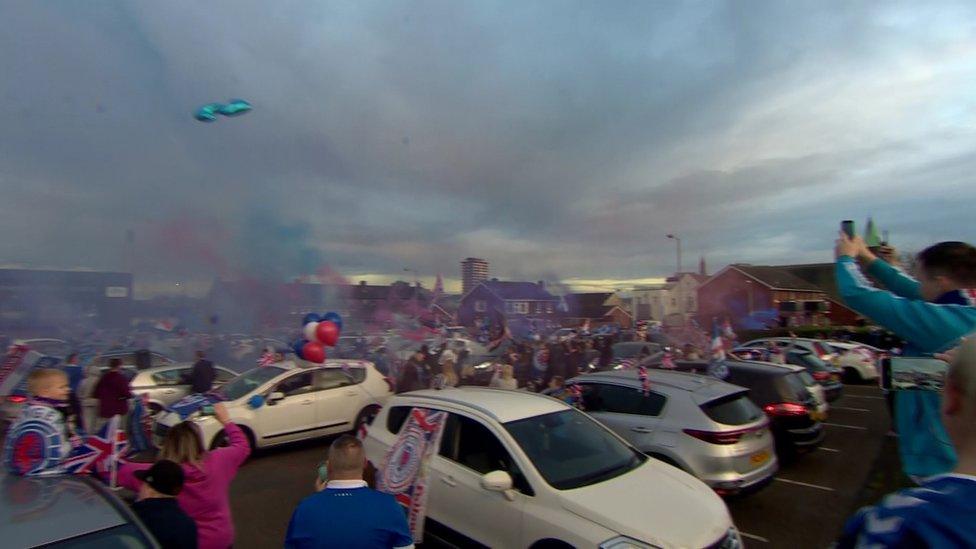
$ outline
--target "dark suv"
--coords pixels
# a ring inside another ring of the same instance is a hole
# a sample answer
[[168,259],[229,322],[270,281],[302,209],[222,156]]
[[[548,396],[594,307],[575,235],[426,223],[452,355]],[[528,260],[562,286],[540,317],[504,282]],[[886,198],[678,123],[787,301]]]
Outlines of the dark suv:
[[[770,428],[775,438],[777,455],[782,459],[791,457],[801,450],[812,449],[819,445],[825,436],[822,421],[827,418],[818,410],[817,400],[807,389],[800,369],[748,361],[727,360],[728,375],[723,381],[749,389],[748,397],[770,418]],[[676,361],[676,370],[702,374],[708,373],[708,363],[704,361]]]

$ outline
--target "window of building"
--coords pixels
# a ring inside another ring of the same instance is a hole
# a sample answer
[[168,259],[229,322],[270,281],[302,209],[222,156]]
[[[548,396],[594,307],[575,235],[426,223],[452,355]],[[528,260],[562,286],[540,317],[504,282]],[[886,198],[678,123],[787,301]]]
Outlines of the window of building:
[[677,306],[677,302],[676,298],[672,297],[671,300],[671,305],[672,307],[676,307]]
[[528,314],[530,311],[528,302],[506,302],[506,309],[514,313],[521,314]]
[[487,302],[484,300],[476,300],[474,306],[476,312],[486,312],[487,310]]
[[687,311],[691,311],[695,310],[695,298],[692,296],[688,296],[686,299],[686,305]]
[[536,313],[543,313],[544,311],[544,303],[540,302],[539,302],[537,303],[536,304]]
[[553,312],[553,304],[550,302],[546,304],[546,311],[548,314],[552,314]]

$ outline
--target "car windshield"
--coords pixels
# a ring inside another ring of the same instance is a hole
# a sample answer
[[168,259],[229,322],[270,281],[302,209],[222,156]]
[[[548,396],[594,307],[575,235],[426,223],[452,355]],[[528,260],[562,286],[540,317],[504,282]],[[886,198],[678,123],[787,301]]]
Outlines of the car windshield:
[[660,348],[655,344],[641,342],[637,343],[618,344],[613,346],[613,354],[615,358],[634,358],[638,356],[645,347],[647,350],[648,354],[653,354]]
[[763,417],[762,411],[747,397],[747,393],[742,392],[724,396],[701,405],[703,411],[711,420],[728,425],[742,425],[756,421]]
[[559,490],[573,489],[601,482],[629,472],[644,462],[647,458],[632,449],[586,415],[574,409],[568,409],[564,411],[518,420],[503,425],[518,443],[548,484]]
[[829,371],[828,365],[818,357],[809,352],[794,352],[789,353],[795,364],[803,367],[812,372],[825,372]]
[[239,399],[270,380],[287,371],[282,368],[271,366],[266,366],[253,369],[238,376],[220,388],[216,393],[230,401]]

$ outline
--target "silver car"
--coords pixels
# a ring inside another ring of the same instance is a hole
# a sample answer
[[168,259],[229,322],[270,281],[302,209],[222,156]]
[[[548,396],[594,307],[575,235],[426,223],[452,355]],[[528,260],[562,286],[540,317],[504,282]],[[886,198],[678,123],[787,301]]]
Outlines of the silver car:
[[160,547],[132,511],[98,480],[87,476],[22,477],[0,471],[0,530],[3,534],[3,546],[12,548],[31,547],[122,547],[135,549]]
[[753,491],[767,484],[779,468],[768,418],[747,396],[747,390],[711,377],[679,372],[650,369],[648,373],[650,387],[648,396],[643,395],[637,371],[633,370],[594,373],[575,378],[568,383],[581,387],[585,411],[647,454],[693,474],[722,495]]
[[[176,402],[189,394],[191,388],[189,378],[193,365],[188,363],[175,364],[137,371],[130,381],[130,387],[133,393],[139,395],[144,394],[148,395],[150,411],[155,413]],[[214,383],[215,388],[221,386],[238,375],[238,374],[224,367],[215,366],[216,376]]]

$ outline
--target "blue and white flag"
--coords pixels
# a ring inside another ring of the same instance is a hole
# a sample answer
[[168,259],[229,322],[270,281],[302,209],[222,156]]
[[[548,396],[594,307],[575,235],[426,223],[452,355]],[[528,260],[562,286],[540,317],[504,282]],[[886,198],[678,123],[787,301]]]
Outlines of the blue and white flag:
[[178,414],[183,421],[191,415],[206,406],[211,406],[216,403],[222,401],[221,397],[213,393],[202,394],[196,393],[187,396],[167,408],[167,410]]

